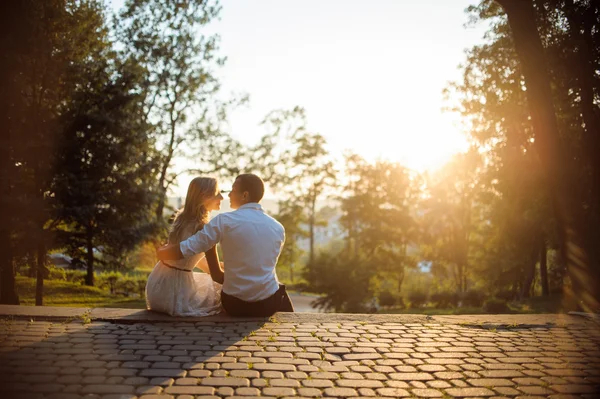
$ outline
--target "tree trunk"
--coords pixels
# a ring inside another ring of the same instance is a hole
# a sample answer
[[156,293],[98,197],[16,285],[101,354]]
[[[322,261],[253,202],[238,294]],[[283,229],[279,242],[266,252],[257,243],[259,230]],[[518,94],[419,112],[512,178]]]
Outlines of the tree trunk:
[[312,195],[311,198],[310,210],[309,223],[309,261],[311,264],[314,259],[314,234],[315,218],[316,196]]
[[37,268],[35,258],[35,252],[32,250],[28,252],[27,257],[27,261],[29,266],[28,273],[28,277],[33,278],[35,278],[37,274]]
[[86,244],[87,250],[86,254],[86,258],[87,272],[85,280],[85,284],[89,286],[94,286],[94,264],[93,241],[93,234],[92,227],[88,227],[87,231]]
[[10,238],[7,230],[3,229],[0,233],[0,258],[0,304],[15,305],[20,304],[15,285],[15,270],[10,245]]
[[37,245],[37,265],[36,288],[36,306],[43,306],[43,288],[45,271],[46,257],[46,249],[42,238],[41,237]]
[[496,0],[505,10],[513,36],[515,46],[522,68],[527,91],[527,96],[535,138],[534,147],[544,169],[559,228],[560,244],[566,257],[566,262],[573,286],[573,290],[584,310],[593,311],[600,309],[600,282],[596,265],[590,265],[585,232],[577,222],[575,211],[576,207],[571,197],[575,191],[571,187],[571,183],[564,172],[568,169],[566,159],[561,148],[553,101],[543,48],[535,23],[535,13],[532,0]]
[[593,11],[588,9],[586,14],[577,10],[574,0],[569,0],[565,9],[569,24],[569,32],[577,49],[576,59],[570,60],[569,64],[573,67],[573,74],[579,88],[581,112],[585,126],[584,145],[588,152],[587,156],[590,169],[590,189],[589,208],[584,217],[588,231],[587,243],[588,256],[592,265],[598,265],[600,260],[600,156],[600,111],[595,101],[594,88],[599,86],[596,82],[597,68],[593,53],[594,44],[592,35],[597,16]]
[[292,245],[290,249],[291,251],[291,259],[289,268],[290,270],[290,281],[293,285],[294,281],[294,275],[295,255],[295,251],[294,247],[297,239],[294,234],[292,237],[293,241],[294,240]]
[[521,287],[520,298],[522,300],[530,297],[531,290],[533,281],[534,281],[537,261],[538,248],[535,248],[535,256],[530,256],[529,262],[526,264],[525,277],[523,283]]
[[549,296],[549,290],[547,270],[547,250],[545,238],[543,235],[540,244],[540,276],[542,292],[542,296]]
[[404,271],[404,267],[403,266],[399,272],[398,271],[397,289],[398,295],[401,291],[401,289],[405,275]]

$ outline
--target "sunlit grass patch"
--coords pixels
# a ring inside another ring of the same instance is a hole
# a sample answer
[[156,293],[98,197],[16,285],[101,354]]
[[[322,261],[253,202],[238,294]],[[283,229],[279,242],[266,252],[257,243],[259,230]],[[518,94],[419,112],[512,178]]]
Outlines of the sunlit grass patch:
[[[45,306],[86,307],[110,307],[133,308],[138,309],[145,308],[145,299],[137,297],[125,297],[121,295],[112,295],[107,291],[97,287],[92,287],[59,280],[44,280],[44,289],[43,302]],[[35,278],[30,278],[21,276],[17,276],[16,281],[17,291],[21,305],[35,305],[35,290],[36,282]]]

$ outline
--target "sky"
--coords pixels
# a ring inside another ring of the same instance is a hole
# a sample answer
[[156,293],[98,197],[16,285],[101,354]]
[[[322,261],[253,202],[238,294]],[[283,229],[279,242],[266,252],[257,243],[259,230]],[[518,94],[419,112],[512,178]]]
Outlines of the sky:
[[[383,159],[400,162],[410,168],[420,171],[438,169],[455,153],[466,149],[467,143],[457,116],[441,110],[451,104],[444,101],[442,91],[450,81],[460,79],[459,64],[465,60],[464,50],[483,41],[484,26],[466,28],[467,16],[464,9],[478,0],[372,0],[367,2],[355,0],[221,0],[222,10],[220,20],[212,22],[207,31],[221,35],[220,54],[227,57],[227,63],[219,72],[223,93],[247,93],[251,99],[248,105],[233,112],[229,121],[230,134],[245,144],[255,144],[264,133],[259,123],[271,110],[290,109],[297,105],[305,108],[310,131],[320,133],[327,139],[330,152],[339,159],[344,150],[355,152],[370,160]],[[175,190],[184,195],[188,178]],[[112,0],[113,6],[118,8],[123,0]]]

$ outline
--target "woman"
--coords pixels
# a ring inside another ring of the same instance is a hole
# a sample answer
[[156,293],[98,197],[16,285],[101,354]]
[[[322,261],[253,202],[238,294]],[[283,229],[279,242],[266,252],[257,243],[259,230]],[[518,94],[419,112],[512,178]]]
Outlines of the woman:
[[[149,310],[166,313],[173,316],[206,316],[216,314],[221,311],[221,304],[220,297],[221,285],[212,281],[205,253],[200,253],[188,258],[176,261],[158,262],[149,276],[146,287],[146,303]],[[209,212],[220,209],[222,198],[216,179],[204,177],[197,177],[190,182],[187,193],[184,208],[178,212],[172,224],[169,235],[169,244],[179,243],[191,236],[201,229],[208,220]],[[218,258],[216,254],[216,247],[212,247],[206,254],[211,262],[218,264]],[[195,267],[200,268],[205,273],[192,272]]]

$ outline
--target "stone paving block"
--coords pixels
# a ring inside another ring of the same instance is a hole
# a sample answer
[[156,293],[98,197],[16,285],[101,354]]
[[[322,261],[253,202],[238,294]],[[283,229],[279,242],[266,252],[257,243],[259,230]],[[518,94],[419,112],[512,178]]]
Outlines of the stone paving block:
[[390,379],[408,381],[425,381],[432,380],[434,379],[433,375],[432,375],[428,373],[413,373],[410,372],[406,373],[390,373],[389,376]]
[[432,398],[443,397],[444,395],[443,393],[438,390],[434,389],[429,389],[425,388],[421,389],[416,388],[411,390],[412,395],[416,396],[417,397]]
[[171,386],[164,389],[164,392],[168,394],[175,394],[180,395],[178,394],[199,395],[214,395],[215,391],[215,387],[201,386]]
[[310,397],[310,398],[323,396],[321,390],[314,388],[298,388],[297,390],[298,394],[304,397]]
[[249,386],[249,380],[246,378],[240,378],[234,377],[228,378],[208,377],[201,380],[201,385],[218,386],[243,387]]
[[351,388],[326,388],[324,391],[325,396],[336,397],[349,397],[356,396],[357,394],[356,390],[355,390]]
[[301,386],[299,381],[298,380],[290,379],[270,379],[269,382],[272,387],[285,387],[296,388]]
[[373,389],[369,388],[359,388],[358,391],[360,397],[372,397],[377,396],[377,394]]
[[307,380],[302,380],[301,382],[304,387],[315,388],[324,388],[333,387],[335,383],[331,380],[327,379],[305,379]]
[[269,396],[281,397],[282,396],[292,396],[296,393],[295,389],[286,387],[266,387],[261,389],[262,395]]
[[380,388],[376,390],[376,391],[378,395],[386,397],[408,397],[413,395],[406,390],[401,388]]
[[467,382],[471,385],[478,387],[501,386],[513,386],[516,384],[512,381],[507,379],[493,378],[475,378],[473,379],[467,379]]
[[448,395],[458,397],[482,397],[493,396],[496,394],[489,389],[485,388],[449,388],[444,390]]
[[82,389],[81,388],[81,393],[85,394],[89,393],[98,394],[131,394],[135,392],[134,386],[129,385],[84,385]]
[[508,396],[515,396],[520,394],[520,391],[510,387],[493,387],[494,391],[501,395]]
[[174,378],[179,377],[183,377],[187,374],[185,370],[171,369],[146,369],[141,371],[139,375],[143,377],[170,377]]
[[528,395],[533,395],[544,396],[554,394],[557,392],[544,386],[518,386],[517,389],[524,393]]
[[235,389],[235,395],[240,396],[260,396],[261,391],[257,388],[251,387],[241,387]]
[[372,380],[346,379],[341,379],[336,381],[336,385],[341,387],[360,388],[380,388],[385,386],[381,381],[376,380]]

